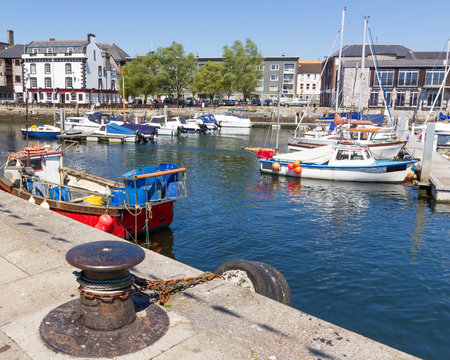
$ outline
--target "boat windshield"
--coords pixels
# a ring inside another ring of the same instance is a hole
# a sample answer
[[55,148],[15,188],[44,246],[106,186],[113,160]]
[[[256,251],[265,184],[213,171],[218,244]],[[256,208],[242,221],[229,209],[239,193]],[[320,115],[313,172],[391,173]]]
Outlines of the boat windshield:
[[185,124],[186,124],[186,120],[182,117],[179,117],[178,119],[180,123]]
[[151,123],[164,124],[165,120],[165,117],[153,117],[150,122]]

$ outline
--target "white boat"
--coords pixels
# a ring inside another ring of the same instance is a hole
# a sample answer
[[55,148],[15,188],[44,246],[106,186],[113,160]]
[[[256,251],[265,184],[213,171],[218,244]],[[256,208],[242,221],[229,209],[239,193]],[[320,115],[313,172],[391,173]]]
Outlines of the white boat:
[[252,125],[248,117],[245,117],[237,116],[231,113],[227,112],[218,115],[214,115],[218,123],[222,128],[226,127],[241,128],[251,128]]
[[343,127],[339,130],[327,135],[315,138],[302,137],[293,142],[288,143],[289,150],[295,151],[299,151],[310,148],[333,144],[337,144],[343,141],[365,145],[369,147],[374,158],[378,160],[391,160],[395,158],[403,147],[406,145],[407,141],[402,141],[394,139],[391,133],[381,132],[382,128],[362,125],[355,127]]
[[183,133],[197,133],[202,132],[200,128],[197,124],[193,123],[187,123],[185,119],[181,117],[176,117],[170,118],[166,115],[160,115],[158,116],[153,116],[149,123],[143,124],[157,128],[158,135],[177,136]]
[[209,130],[215,130],[220,129],[220,126],[217,121],[214,115],[213,114],[205,113],[196,113],[192,119],[186,119],[187,123],[194,123],[201,127],[207,126],[205,127]]
[[[80,117],[67,117],[64,122],[64,132],[72,132],[91,133],[95,131],[100,129],[100,127],[107,124],[114,123],[121,125],[123,124],[123,121],[117,121],[111,120],[110,115],[100,112],[87,112],[84,116]],[[60,121],[55,124],[60,127]]]
[[416,162],[413,160],[376,160],[372,155],[368,147],[364,147],[352,145],[327,145],[316,148],[296,152],[276,155],[271,158],[264,158],[260,159],[260,172],[283,176],[340,181],[373,182],[399,183],[404,181]]

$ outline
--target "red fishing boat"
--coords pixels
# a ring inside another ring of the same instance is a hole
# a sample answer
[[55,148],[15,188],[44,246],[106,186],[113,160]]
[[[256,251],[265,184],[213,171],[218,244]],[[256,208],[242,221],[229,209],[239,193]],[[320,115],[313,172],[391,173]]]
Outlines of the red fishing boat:
[[78,221],[121,237],[136,237],[140,234],[167,227],[171,224],[174,214],[173,206],[176,199],[186,197],[185,169],[175,164],[166,163],[130,171],[115,180],[110,180],[63,166],[63,151],[55,151],[45,147],[28,147],[21,151],[10,154],[0,179],[0,188],[20,198],[31,201]]

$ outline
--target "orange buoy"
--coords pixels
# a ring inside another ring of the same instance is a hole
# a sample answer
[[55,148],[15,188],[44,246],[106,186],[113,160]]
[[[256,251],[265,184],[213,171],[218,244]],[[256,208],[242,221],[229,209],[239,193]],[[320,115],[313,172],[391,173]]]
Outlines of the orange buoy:
[[281,167],[279,163],[276,162],[275,161],[272,165],[273,170],[275,171],[279,171]]
[[298,160],[294,161],[293,164],[294,168],[296,168],[300,165],[300,161]]
[[296,174],[301,174],[302,172],[302,167],[298,166],[297,166],[294,171],[295,171]]
[[288,165],[288,169],[290,170],[294,169],[294,164],[293,163],[289,163]]

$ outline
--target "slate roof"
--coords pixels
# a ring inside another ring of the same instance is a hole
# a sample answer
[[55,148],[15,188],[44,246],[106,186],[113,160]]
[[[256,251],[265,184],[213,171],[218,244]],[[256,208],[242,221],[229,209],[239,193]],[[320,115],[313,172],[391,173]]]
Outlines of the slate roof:
[[423,59],[421,60],[428,59],[432,59],[436,60],[440,59],[444,59],[446,58],[446,54],[445,52],[431,51],[409,51],[411,52],[407,55],[406,59]]
[[110,53],[115,60],[116,62],[125,61],[130,58],[130,56],[113,42],[105,42],[103,43],[97,43],[97,44],[101,49]]
[[23,53],[24,55],[25,51],[25,45],[21,44],[16,44],[4,50],[0,51],[0,58],[7,59],[20,59]]
[[[438,61],[435,59],[398,59],[396,60],[383,60],[378,62],[380,68],[419,68],[423,67],[425,68],[444,67],[445,58]],[[359,68],[361,66],[361,62],[356,60],[347,60],[343,62],[343,68],[354,68],[358,65]],[[366,68],[374,68],[373,61],[366,62]]]
[[53,41],[33,41],[26,47],[39,48],[46,48],[50,47],[54,48],[59,47],[77,47],[84,46],[88,44],[88,40],[57,40]]
[[[405,58],[411,50],[402,45],[372,45],[374,52],[378,55],[393,55],[399,58]],[[361,57],[362,49],[362,45],[345,45],[342,49],[342,57]],[[365,55],[371,55],[370,45],[365,45]],[[332,57],[339,57],[339,50],[332,55]]]

